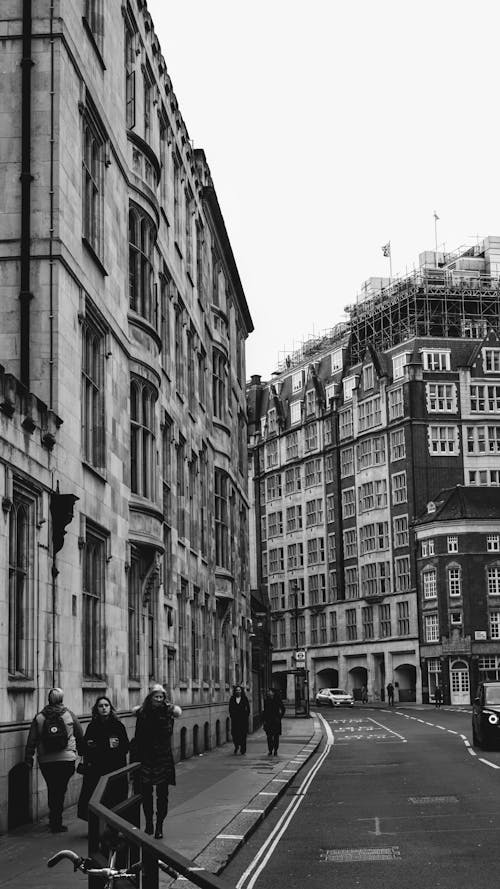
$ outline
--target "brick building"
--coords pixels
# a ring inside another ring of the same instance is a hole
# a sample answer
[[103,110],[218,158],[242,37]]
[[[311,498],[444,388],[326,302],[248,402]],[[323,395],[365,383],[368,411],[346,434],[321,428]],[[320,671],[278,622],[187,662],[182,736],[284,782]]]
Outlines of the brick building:
[[254,376],[248,388],[250,450],[255,519],[254,570],[269,597],[272,624],[274,680],[288,697],[301,695],[307,674],[310,695],[322,686],[344,686],[358,695],[366,685],[370,699],[380,699],[389,680],[395,684],[397,701],[423,700],[428,694],[428,679],[421,674],[418,593],[423,577],[415,556],[414,521],[442,489],[457,486],[498,486],[500,482],[500,288],[500,238],[488,238],[480,244],[448,254],[423,253],[418,271],[394,281],[370,279],[355,304],[346,308],[348,320],[289,355],[269,382]]
[[24,3],[19,0],[2,8],[3,88],[0,100],[0,173],[3,199],[0,214],[0,563],[0,831],[45,812],[45,786],[34,773],[32,786],[20,769],[27,727],[53,684],[63,686],[68,706],[85,717],[99,693],[108,693],[124,716],[142,699],[151,680],[162,681],[185,712],[175,734],[176,756],[187,756],[226,739],[228,694],[234,681],[250,686],[248,528],[245,341],[253,325],[205,154],[192,146],[145,2]]

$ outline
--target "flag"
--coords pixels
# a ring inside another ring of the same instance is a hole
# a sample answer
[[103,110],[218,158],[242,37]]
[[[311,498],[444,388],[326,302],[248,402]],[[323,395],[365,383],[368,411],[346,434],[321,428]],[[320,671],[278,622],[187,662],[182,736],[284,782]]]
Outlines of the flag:
[[391,249],[390,242],[389,242],[381,247],[383,254],[384,257],[389,257],[390,259],[391,253]]
[[437,222],[440,218],[437,214],[435,210],[434,213],[434,218]]

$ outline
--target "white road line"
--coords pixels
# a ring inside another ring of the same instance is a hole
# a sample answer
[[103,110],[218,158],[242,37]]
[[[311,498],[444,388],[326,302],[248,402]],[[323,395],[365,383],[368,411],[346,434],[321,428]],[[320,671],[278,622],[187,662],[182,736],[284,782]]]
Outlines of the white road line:
[[216,835],[216,839],[225,839],[236,840],[240,840],[244,839],[244,835],[221,834],[220,834]]
[[241,810],[242,813],[263,813],[266,811],[263,809],[244,808],[246,809]]
[[322,716],[320,716],[327,737],[326,746],[314,764],[305,777],[298,791],[277,823],[261,847],[248,867],[242,875],[236,885],[236,889],[252,889],[260,874],[266,865],[300,805],[303,801],[311,783],[334,745],[334,737],[330,726]]
[[436,725],[437,728],[441,730],[446,730],[446,728],[440,725]]
[[495,769],[500,769],[500,766],[482,758],[478,758],[480,759],[478,760],[486,765],[491,767]]
[[456,735],[459,733],[453,730],[448,729],[447,732]]
[[377,725],[382,728],[389,733],[394,735],[399,738],[404,742],[406,743],[408,741],[403,736],[396,732],[390,729],[386,726],[371,717],[369,717],[370,721],[374,722]]

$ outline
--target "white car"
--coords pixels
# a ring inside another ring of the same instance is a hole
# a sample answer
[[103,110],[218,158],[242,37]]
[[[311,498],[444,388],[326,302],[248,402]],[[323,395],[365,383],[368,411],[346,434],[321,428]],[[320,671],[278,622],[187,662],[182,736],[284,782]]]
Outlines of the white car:
[[340,688],[323,688],[318,691],[315,700],[317,705],[328,704],[334,707],[347,706],[354,707],[354,700],[352,694]]

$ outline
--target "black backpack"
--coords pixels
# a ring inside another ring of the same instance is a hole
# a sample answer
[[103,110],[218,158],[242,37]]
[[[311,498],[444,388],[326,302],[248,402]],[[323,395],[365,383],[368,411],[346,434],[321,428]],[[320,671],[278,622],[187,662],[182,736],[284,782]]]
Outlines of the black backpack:
[[61,712],[46,715],[42,731],[42,744],[46,752],[58,752],[63,750],[67,747],[68,741],[68,735],[67,726]]

